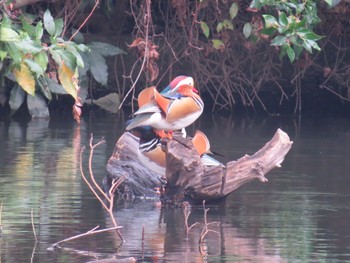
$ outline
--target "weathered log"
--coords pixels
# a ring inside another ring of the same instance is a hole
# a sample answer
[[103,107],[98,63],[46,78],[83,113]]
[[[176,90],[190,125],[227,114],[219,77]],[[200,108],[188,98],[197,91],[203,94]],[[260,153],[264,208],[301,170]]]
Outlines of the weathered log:
[[274,168],[281,166],[285,156],[291,148],[292,143],[286,133],[278,129],[272,139],[268,142],[257,152],[253,156],[246,155],[238,160],[227,163],[226,167],[219,166],[207,167],[202,164],[200,157],[193,147],[189,147],[175,140],[168,140],[166,149],[167,163],[166,175],[167,183],[164,198],[173,205],[186,199],[201,202],[202,200],[213,201],[222,199],[242,185],[255,179],[259,179],[262,182],[267,182],[266,174]]
[[125,177],[122,183],[118,188],[119,193],[125,197],[155,197],[159,196],[159,189],[163,186],[165,182],[164,178],[148,169],[139,162],[137,154],[139,143],[139,139],[128,132],[125,132],[119,139],[116,144],[113,153],[106,166],[107,174],[103,182],[106,192],[110,187],[113,179],[117,180],[121,177]]
[[[162,200],[164,205],[170,204],[173,205],[181,204],[184,200],[195,202],[208,201],[216,201],[222,199],[242,185],[255,179],[259,179],[262,183],[267,181],[266,174],[273,169],[280,166],[291,147],[292,143],[286,133],[278,129],[272,139],[268,142],[257,152],[253,156],[246,155],[238,160],[229,162],[224,166],[204,166],[190,139],[178,138],[174,138],[173,140],[165,139],[164,149],[166,153],[166,184],[162,193]],[[116,145],[114,152],[107,165],[107,176],[105,182],[110,182],[113,178],[117,179],[123,175],[125,178],[121,190],[125,192],[130,193],[134,196],[143,196],[156,195],[156,188],[163,188],[165,179],[140,164],[137,159],[138,143],[138,138],[127,132],[121,136]]]

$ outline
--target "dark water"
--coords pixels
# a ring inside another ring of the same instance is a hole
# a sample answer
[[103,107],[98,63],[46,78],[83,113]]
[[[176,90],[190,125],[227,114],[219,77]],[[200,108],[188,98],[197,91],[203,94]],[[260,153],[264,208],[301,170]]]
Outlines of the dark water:
[[[132,204],[119,203],[114,211],[126,242],[121,244],[114,232],[92,235],[62,244],[63,248],[56,251],[47,250],[52,244],[66,238],[88,231],[98,225],[102,228],[113,226],[108,217],[82,180],[79,170],[79,156],[81,146],[88,145],[91,132],[97,142],[103,135],[107,142],[95,149],[93,163],[94,175],[100,182],[104,175],[104,169],[117,139],[122,133],[124,119],[101,111],[95,111],[78,126],[74,122],[61,119],[33,120],[28,123],[15,122],[0,122],[0,193],[2,234],[0,238],[0,262],[85,262],[100,259],[134,257],[140,262],[350,262],[350,119],[320,117],[299,120],[289,118],[229,118],[214,116],[202,116],[196,126],[206,133],[211,141],[212,149],[225,155],[227,160],[237,159],[245,154],[252,154],[266,143],[279,127],[288,133],[294,143],[281,168],[273,171],[267,177],[270,181],[264,184],[258,181],[247,184],[230,195],[224,205],[210,206],[207,217],[210,231],[201,246],[198,245],[204,221],[204,212],[201,206],[192,208],[188,224],[203,223],[192,228],[187,239],[184,224],[184,215],[182,209],[160,210],[154,201],[139,200]],[[32,211],[38,242],[35,242],[31,220]],[[88,155],[87,150],[83,155],[85,171]],[[142,243],[143,228],[145,237]],[[190,134],[194,129],[187,129]]]

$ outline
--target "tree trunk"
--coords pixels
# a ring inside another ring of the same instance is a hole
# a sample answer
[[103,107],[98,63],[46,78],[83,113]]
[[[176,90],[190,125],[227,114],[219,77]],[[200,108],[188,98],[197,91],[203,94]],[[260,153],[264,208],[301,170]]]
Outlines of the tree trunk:
[[236,161],[231,161],[227,163],[225,167],[219,166],[205,167],[202,162],[190,139],[186,139],[174,137],[172,140],[166,139],[166,147],[165,145],[167,167],[165,176],[166,182],[165,187],[163,178],[144,167],[137,160],[138,142],[138,138],[128,133],[124,133],[118,141],[114,152],[107,165],[107,180],[114,178],[118,179],[121,176],[125,176],[124,187],[131,190],[134,196],[157,194],[156,188],[165,188],[161,193],[161,198],[163,205],[181,205],[182,201],[189,201],[193,203],[199,203],[205,200],[208,202],[220,201],[240,186],[255,179],[259,179],[262,182],[267,182],[266,174],[274,168],[281,166],[285,156],[291,148],[292,143],[286,133],[278,129],[272,139],[264,145],[261,149],[251,156],[246,155]]

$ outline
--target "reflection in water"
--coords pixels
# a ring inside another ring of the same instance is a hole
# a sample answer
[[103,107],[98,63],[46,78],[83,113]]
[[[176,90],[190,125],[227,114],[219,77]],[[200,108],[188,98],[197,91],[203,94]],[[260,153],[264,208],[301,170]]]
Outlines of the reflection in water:
[[[202,223],[191,230],[187,240],[183,211],[179,209],[160,209],[151,201],[138,200],[130,204],[118,203],[115,213],[118,223],[123,226],[122,232],[127,242],[122,243],[114,232],[91,236],[64,244],[65,249],[54,252],[46,250],[54,243],[65,238],[88,231],[98,225],[102,228],[111,226],[108,216],[83,182],[78,169],[80,148],[89,143],[90,132],[97,141],[103,136],[107,142],[95,149],[93,164],[95,176],[101,182],[105,172],[105,166],[113,150],[114,144],[123,131],[124,117],[107,114],[102,111],[95,111],[78,126],[74,121],[34,119],[27,123],[11,122],[0,122],[0,200],[3,204],[0,223],[4,229],[0,239],[0,262],[86,262],[92,259],[134,257],[143,262],[350,262],[349,191],[350,121],[343,119],[314,119],[298,121],[287,118],[230,118],[215,116],[203,116],[196,125],[210,137],[212,149],[225,155],[223,162],[239,158],[245,154],[252,154],[271,138],[277,128],[281,128],[289,134],[294,143],[281,168],[268,175],[269,183],[252,182],[237,190],[228,197],[225,204],[209,207],[208,222],[219,222],[209,226],[212,231],[205,238],[201,247],[198,243],[204,223],[202,206],[192,207],[189,224]],[[34,217],[39,242],[35,245],[30,216],[31,209],[35,210]],[[87,164],[88,150],[82,160]],[[195,128],[187,130],[189,134],[194,134]]]

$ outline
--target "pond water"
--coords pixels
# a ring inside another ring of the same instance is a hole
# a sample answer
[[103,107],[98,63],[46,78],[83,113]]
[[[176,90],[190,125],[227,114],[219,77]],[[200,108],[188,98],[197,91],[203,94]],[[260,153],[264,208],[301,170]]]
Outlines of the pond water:
[[[114,231],[92,235],[64,243],[61,249],[51,250],[52,244],[66,238],[86,232],[97,226],[104,228],[113,226],[108,216],[83,181],[79,169],[79,154],[82,146],[88,146],[91,132],[97,142],[103,136],[107,142],[95,148],[93,162],[94,176],[101,182],[105,174],[105,166],[113,150],[115,142],[123,132],[125,118],[122,114],[118,116],[96,110],[83,119],[80,125],[63,117],[46,120],[34,119],[28,122],[13,121],[0,123],[0,225],[2,229],[0,237],[0,262],[86,262],[103,259],[134,257],[141,262],[350,262],[350,119],[320,116],[312,118],[295,119],[279,117],[259,118],[222,117],[211,115],[202,116],[195,125],[208,135],[212,145],[212,150],[222,153],[225,157],[224,161],[237,159],[246,154],[252,154],[263,146],[279,128],[288,133],[294,143],[281,167],[266,175],[270,182],[264,183],[256,181],[247,184],[232,193],[223,204],[210,206],[207,216],[210,231],[202,243],[198,244],[204,221],[204,211],[202,206],[192,207],[188,221],[190,225],[196,222],[202,223],[193,227],[186,237],[184,214],[182,209],[160,209],[154,200],[138,200],[133,203],[117,203],[114,213],[126,242],[121,243]],[[87,169],[88,150],[83,153],[83,169]],[[37,243],[32,228],[32,218],[34,223]],[[192,126],[187,133],[194,133]]]

